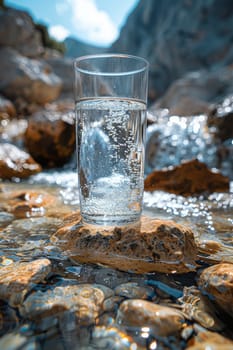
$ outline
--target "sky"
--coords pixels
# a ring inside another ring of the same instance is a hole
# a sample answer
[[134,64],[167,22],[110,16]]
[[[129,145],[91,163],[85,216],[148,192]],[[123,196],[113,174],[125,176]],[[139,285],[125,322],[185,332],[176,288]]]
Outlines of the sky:
[[139,0],[5,0],[6,5],[15,7],[26,10],[31,14],[34,20],[45,24],[48,26],[50,35],[60,41],[64,40],[67,36],[71,36],[88,43],[98,46],[108,46],[117,39],[121,28],[130,12],[135,8]]

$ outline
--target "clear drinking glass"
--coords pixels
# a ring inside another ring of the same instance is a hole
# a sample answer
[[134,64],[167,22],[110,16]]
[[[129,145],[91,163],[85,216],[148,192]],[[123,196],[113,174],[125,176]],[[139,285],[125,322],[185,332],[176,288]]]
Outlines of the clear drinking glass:
[[141,216],[144,185],[144,149],[146,126],[146,112],[148,77],[148,63],[145,59],[134,56],[119,54],[104,54],[79,57],[74,61],[75,75],[75,97],[78,169],[79,181],[80,209],[83,222],[90,224],[120,226],[138,222]]

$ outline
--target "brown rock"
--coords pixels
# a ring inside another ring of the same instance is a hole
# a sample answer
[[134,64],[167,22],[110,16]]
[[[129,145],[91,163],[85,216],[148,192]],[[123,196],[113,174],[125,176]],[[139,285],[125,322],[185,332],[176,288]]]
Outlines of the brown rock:
[[219,306],[233,317],[233,264],[225,263],[215,265],[211,266],[203,270],[199,278],[198,284],[200,289],[205,293],[211,296]]
[[83,326],[87,326],[95,323],[96,318],[102,313],[102,305],[105,299],[112,295],[113,293],[110,288],[96,284],[91,285],[89,284],[81,284],[75,285],[58,286],[54,288],[51,288],[43,292],[39,290],[29,295],[20,308],[20,313],[25,317],[39,321],[41,319],[48,316],[53,316],[54,318],[59,314],[61,314],[68,310],[75,314],[77,323]]
[[75,148],[75,124],[74,113],[70,109],[66,110],[47,109],[34,114],[29,120],[27,129],[25,133],[25,144],[31,155],[40,163],[48,167],[57,166],[62,165],[69,160]]
[[55,100],[59,97],[61,90],[62,82],[52,71],[50,66],[42,60],[31,59],[21,55],[15,50],[8,47],[0,47],[0,59],[1,63],[0,68],[0,92],[2,92],[4,96],[14,100],[18,98],[22,98],[29,103],[35,103],[43,105]]
[[16,191],[11,194],[7,204],[9,211],[17,217],[23,217],[35,214],[40,215],[44,213],[45,209],[54,204],[56,197],[50,195],[46,192],[40,191],[27,190],[25,191]]
[[39,164],[35,162],[33,158],[27,153],[13,145],[8,143],[0,144],[0,178],[5,179],[10,179],[14,177],[22,178],[26,178],[32,175],[41,171],[41,168]]
[[185,349],[190,350],[232,350],[233,348],[233,343],[232,341],[217,333],[208,331],[204,331],[202,332],[198,332],[198,333],[195,337],[190,340],[187,348]]
[[18,262],[8,265],[10,266],[1,267],[0,272],[0,299],[4,300],[14,307],[20,305],[23,301],[26,294],[33,288],[35,284],[44,280],[51,270],[51,262],[47,259],[40,259],[29,262]]
[[130,300],[126,300],[121,304],[117,314],[117,323],[133,327],[148,327],[152,329],[153,333],[162,336],[168,336],[177,332],[183,328],[184,318],[180,312],[176,310],[169,307],[162,306],[151,302],[139,299],[134,299]]
[[0,95],[0,120],[3,119],[12,118],[16,116],[16,111],[14,106],[13,103],[9,100]]
[[221,174],[210,170],[208,168],[205,164],[195,159],[193,160],[187,161],[178,166],[166,169],[160,170],[155,171],[147,176],[144,183],[145,191],[150,191],[161,190],[176,194],[185,196],[196,195],[204,193],[221,192],[225,192],[229,191],[229,179]]
[[122,227],[106,227],[86,225],[82,224],[80,215],[78,213],[76,220],[72,222],[60,229],[52,236],[51,240],[59,245],[65,250],[69,251],[70,258],[74,261],[89,263],[98,263],[103,264],[126,271],[133,271],[138,273],[157,272],[161,272],[170,273],[174,272],[181,273],[195,270],[196,248],[193,233],[190,229],[171,221],[158,220],[147,217],[142,217],[141,222],[139,226],[133,225]]

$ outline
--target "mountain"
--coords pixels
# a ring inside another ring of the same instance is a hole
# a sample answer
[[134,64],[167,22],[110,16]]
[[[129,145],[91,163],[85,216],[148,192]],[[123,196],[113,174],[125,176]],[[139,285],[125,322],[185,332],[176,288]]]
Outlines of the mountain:
[[100,54],[106,52],[107,49],[103,47],[98,47],[81,41],[71,37],[69,37],[64,40],[65,48],[65,56],[70,58],[74,58],[80,56],[94,54]]
[[233,1],[231,0],[160,0],[149,0],[145,1],[141,0],[133,11],[129,16],[122,30],[118,39],[110,49],[111,51],[137,55],[146,58],[150,64],[150,87],[149,91],[151,100],[156,99],[164,94],[171,83],[185,75],[186,73],[203,69],[215,69],[233,64],[233,51],[232,47],[233,37]]

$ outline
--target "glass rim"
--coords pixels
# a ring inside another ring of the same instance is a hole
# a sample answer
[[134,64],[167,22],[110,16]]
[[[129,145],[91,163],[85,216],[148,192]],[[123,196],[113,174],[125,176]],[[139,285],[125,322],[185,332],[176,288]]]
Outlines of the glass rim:
[[[106,76],[123,76],[136,74],[145,71],[149,68],[149,62],[144,58],[139,56],[127,54],[115,53],[105,53],[101,54],[95,54],[85,55],[78,57],[74,60],[74,67],[78,72],[91,75]],[[86,60],[98,59],[101,58],[114,58],[127,59],[131,59],[135,61],[142,62],[143,66],[140,68],[132,70],[127,70],[120,72],[113,72],[115,71],[110,72],[93,70],[78,67],[78,63],[82,62]]]

